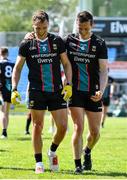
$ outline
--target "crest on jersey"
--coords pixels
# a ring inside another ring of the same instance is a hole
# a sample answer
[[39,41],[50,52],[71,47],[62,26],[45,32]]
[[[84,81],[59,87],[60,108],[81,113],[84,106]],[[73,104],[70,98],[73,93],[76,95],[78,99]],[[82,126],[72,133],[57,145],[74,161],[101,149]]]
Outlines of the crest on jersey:
[[46,52],[48,51],[48,45],[46,44],[40,44],[40,47],[41,51]]
[[95,52],[96,52],[96,46],[92,46],[92,51]]
[[56,50],[57,50],[57,45],[55,44],[53,44],[53,49]]
[[88,48],[88,45],[86,44],[81,44],[80,47],[81,51],[83,51],[87,52]]
[[100,89],[99,88],[98,84],[96,84],[96,90]]

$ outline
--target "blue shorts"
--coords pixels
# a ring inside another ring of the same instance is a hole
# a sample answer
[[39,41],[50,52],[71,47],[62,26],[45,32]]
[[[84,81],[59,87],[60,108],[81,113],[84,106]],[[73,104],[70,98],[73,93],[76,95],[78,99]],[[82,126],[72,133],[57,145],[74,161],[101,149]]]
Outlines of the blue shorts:
[[67,104],[63,99],[63,95],[61,95],[61,90],[58,92],[45,92],[37,91],[31,90],[33,91],[29,91],[29,98],[28,107],[29,109],[42,110],[47,110],[51,111],[61,109],[67,108]]
[[71,100],[69,104],[69,107],[81,107],[85,109],[86,110],[93,112],[102,112],[102,102],[101,100],[96,102],[92,101],[90,98],[90,96],[88,92],[78,91],[73,91],[73,94]]

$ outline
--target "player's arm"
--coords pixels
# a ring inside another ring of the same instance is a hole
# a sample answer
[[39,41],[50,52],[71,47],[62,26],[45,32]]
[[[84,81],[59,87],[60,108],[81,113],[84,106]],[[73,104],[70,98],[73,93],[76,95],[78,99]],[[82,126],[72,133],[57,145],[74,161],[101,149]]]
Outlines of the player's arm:
[[72,68],[69,60],[66,53],[65,52],[61,54],[60,53],[61,60],[64,70],[67,82],[68,83],[72,84]]
[[99,76],[100,74],[100,90],[102,93],[103,94],[105,89],[108,82],[108,63],[107,59],[99,59],[99,63],[100,71]]
[[15,89],[17,89],[17,87],[20,77],[21,71],[25,62],[25,57],[21,56],[17,56],[16,64],[15,65],[13,69],[12,78],[12,90]]
[[107,59],[99,59],[99,71],[100,85],[100,91],[95,92],[95,96],[93,96],[90,98],[94,101],[99,101],[101,99],[107,84],[108,78],[108,65],[107,61],[108,63]]
[[25,58],[21,56],[18,56],[16,62],[16,63],[13,70],[12,77],[12,90],[11,99],[11,103],[15,105],[20,103],[21,99],[19,92],[17,91],[17,87],[20,77],[21,71],[25,61]]

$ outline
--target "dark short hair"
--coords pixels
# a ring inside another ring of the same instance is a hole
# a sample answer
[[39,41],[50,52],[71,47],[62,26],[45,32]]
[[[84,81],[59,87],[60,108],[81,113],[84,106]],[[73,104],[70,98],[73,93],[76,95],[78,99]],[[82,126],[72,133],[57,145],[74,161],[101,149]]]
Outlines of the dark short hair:
[[43,10],[39,10],[35,12],[32,17],[32,22],[34,22],[38,20],[39,21],[43,23],[46,19],[49,23],[49,18],[48,14],[44,11]]
[[0,54],[3,56],[7,54],[8,54],[8,48],[4,47],[1,47],[0,50]]
[[79,12],[77,16],[77,20],[81,23],[90,21],[91,25],[93,24],[93,16],[90,12],[86,11],[81,11],[83,12]]

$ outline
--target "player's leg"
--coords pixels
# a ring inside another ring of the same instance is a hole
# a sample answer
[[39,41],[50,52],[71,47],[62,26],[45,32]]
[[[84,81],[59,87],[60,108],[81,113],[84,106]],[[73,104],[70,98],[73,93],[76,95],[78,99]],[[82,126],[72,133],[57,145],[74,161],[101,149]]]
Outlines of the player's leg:
[[29,129],[31,122],[31,114],[30,111],[27,115],[26,123],[25,132],[26,135],[30,134]]
[[59,145],[63,139],[66,133],[67,127],[67,120],[68,122],[67,115],[67,109],[58,109],[60,110],[51,111],[55,124],[57,129],[56,128],[56,133],[55,133],[53,142]]
[[32,130],[32,141],[34,150],[34,154],[36,162],[36,166],[35,173],[40,174],[38,173],[43,173],[44,171],[44,167],[42,161],[43,163],[42,158],[42,152],[43,142],[41,136],[43,128],[44,122],[44,115],[45,111],[31,109],[32,125],[33,123]]
[[102,120],[101,125],[102,123],[102,127],[104,127],[104,124],[106,119],[108,108],[109,107],[104,105],[103,108]]
[[62,141],[66,133],[67,127],[67,109],[58,109],[60,110],[51,111],[51,113],[53,117],[56,127],[56,130],[53,138],[52,143],[48,152],[50,167],[51,170],[53,171],[57,171],[59,167],[58,166],[58,158],[56,154],[56,151],[59,145]]
[[91,157],[91,151],[99,139],[100,135],[100,129],[102,114],[102,112],[96,112],[86,111],[86,113],[88,121],[89,129],[89,133],[87,139],[87,143],[85,147],[84,148],[84,158],[83,169],[86,170],[91,170],[92,166]]
[[4,104],[2,106],[2,116],[1,120],[2,124],[2,134],[1,138],[6,138],[7,136],[7,130],[9,122],[9,117],[10,103],[8,102],[4,102]]
[[75,164],[75,169],[76,167],[75,173],[80,173],[82,172],[81,157],[82,151],[83,139],[82,134],[83,136],[84,124],[84,108],[76,107],[72,107],[70,108],[71,114],[71,115],[74,125],[74,129],[72,137],[72,142],[73,156]]
[[49,129],[49,133],[52,133],[52,135],[55,131],[55,125],[54,120],[51,114],[51,125]]

